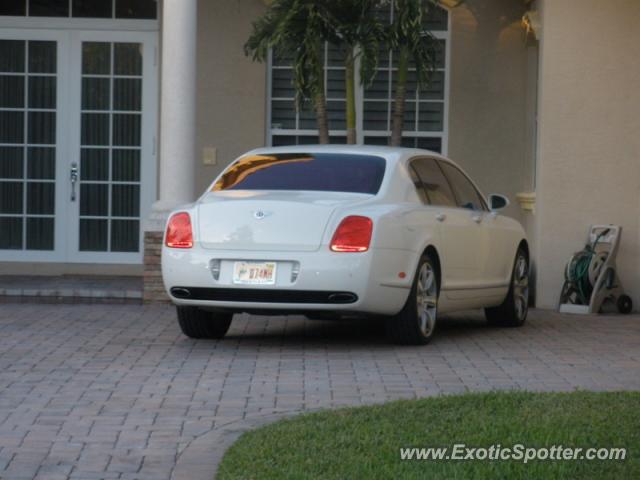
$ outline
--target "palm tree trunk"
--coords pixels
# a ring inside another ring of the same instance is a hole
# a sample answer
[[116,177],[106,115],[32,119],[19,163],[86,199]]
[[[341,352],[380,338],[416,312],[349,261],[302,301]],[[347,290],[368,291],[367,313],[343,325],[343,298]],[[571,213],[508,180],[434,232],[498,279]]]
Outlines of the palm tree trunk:
[[404,118],[406,94],[406,89],[409,61],[409,51],[407,47],[402,47],[399,54],[397,78],[395,85],[395,95],[392,126],[391,146],[402,146],[402,138]]
[[318,139],[320,144],[330,144],[329,135],[328,118],[327,114],[326,105],[326,101],[324,92],[320,92],[315,95],[314,102],[314,107],[316,115],[317,124],[318,128]]
[[345,60],[345,65],[346,101],[346,113],[347,143],[350,144],[355,144],[357,140],[356,131],[356,116],[355,93],[355,65],[353,48],[349,48]]

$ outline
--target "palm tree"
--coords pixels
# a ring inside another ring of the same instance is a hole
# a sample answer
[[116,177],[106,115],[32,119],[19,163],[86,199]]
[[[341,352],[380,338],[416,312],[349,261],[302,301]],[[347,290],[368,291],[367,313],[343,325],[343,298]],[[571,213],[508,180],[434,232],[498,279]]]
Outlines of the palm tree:
[[388,36],[391,48],[398,57],[398,69],[396,74],[394,106],[392,118],[392,125],[391,146],[400,146],[402,142],[407,80],[411,59],[415,65],[418,88],[424,89],[429,85],[432,73],[436,65],[436,44],[433,36],[424,29],[423,24],[430,8],[440,8],[435,6],[433,0],[394,0],[394,18],[389,30]]
[[329,132],[325,93],[323,56],[325,41],[328,35],[328,26],[325,2],[306,0],[274,0],[263,17],[253,23],[253,32],[244,47],[246,56],[252,55],[254,61],[264,62],[272,48],[275,55],[292,58],[293,72],[293,85],[296,92],[296,101],[298,108],[302,108],[303,102],[307,99],[312,99],[317,121],[320,144],[329,144]]
[[347,134],[347,144],[356,144],[356,127],[355,80],[356,59],[360,59],[360,82],[364,85],[370,84],[376,73],[380,43],[384,40],[384,26],[379,20],[376,14],[376,9],[386,0],[329,0],[326,12],[329,28],[329,40],[332,44],[340,46],[344,49],[345,57],[346,118]]

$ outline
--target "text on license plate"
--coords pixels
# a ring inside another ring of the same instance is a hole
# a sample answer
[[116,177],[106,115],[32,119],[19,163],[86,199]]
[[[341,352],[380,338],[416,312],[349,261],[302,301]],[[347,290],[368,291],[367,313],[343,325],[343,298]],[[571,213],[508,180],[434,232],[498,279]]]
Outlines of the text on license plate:
[[276,276],[276,262],[251,262],[239,261],[234,263],[233,282],[234,284],[271,285],[275,284]]

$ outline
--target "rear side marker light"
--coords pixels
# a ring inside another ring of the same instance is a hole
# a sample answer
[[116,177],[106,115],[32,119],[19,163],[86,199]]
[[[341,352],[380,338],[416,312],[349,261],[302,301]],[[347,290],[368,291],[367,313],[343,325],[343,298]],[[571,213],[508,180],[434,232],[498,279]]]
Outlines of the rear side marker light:
[[173,215],[168,222],[165,239],[166,246],[170,248],[175,248],[188,249],[193,247],[193,237],[191,221],[188,213],[184,212],[180,212]]
[[366,252],[369,248],[372,236],[373,222],[370,218],[362,216],[348,216],[342,220],[333,237],[330,244],[330,249],[335,252]]

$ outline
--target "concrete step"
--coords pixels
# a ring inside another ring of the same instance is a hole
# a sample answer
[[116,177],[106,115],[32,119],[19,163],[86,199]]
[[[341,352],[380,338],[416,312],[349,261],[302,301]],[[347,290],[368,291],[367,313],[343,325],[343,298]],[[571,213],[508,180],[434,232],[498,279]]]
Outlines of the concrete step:
[[97,276],[75,275],[52,276],[0,275],[0,303],[60,303],[65,304],[82,303],[141,304],[143,297],[143,278],[134,276]]

